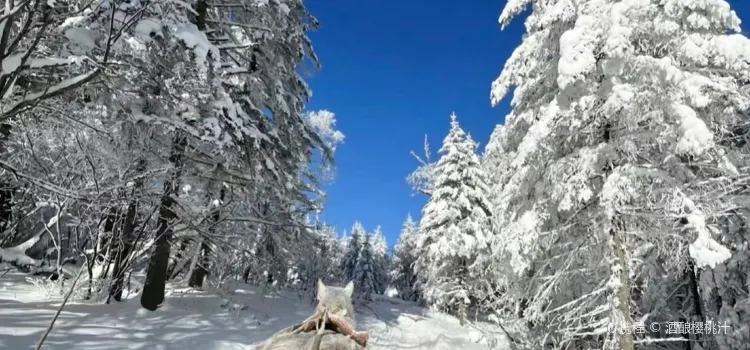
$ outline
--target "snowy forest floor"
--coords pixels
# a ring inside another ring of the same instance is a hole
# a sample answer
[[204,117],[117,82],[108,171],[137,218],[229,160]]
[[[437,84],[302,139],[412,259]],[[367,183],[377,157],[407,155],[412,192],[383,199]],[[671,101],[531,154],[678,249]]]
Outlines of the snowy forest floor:
[[[119,303],[113,301],[110,305],[69,301],[58,319],[43,348],[51,350],[72,349],[103,350],[143,349],[218,350],[253,349],[261,342],[282,328],[297,323],[311,314],[312,305],[291,292],[273,292],[263,293],[262,289],[239,283],[223,298],[215,293],[170,285],[164,306],[155,312],[150,312],[140,307],[137,294]],[[485,323],[474,323],[462,328],[454,317],[427,311],[409,302],[379,296],[370,305],[357,310],[358,329],[370,331],[369,349],[473,349],[505,348],[496,341],[503,338],[499,330]],[[59,307],[62,299],[30,280],[25,274],[0,271],[0,349],[34,349]]]

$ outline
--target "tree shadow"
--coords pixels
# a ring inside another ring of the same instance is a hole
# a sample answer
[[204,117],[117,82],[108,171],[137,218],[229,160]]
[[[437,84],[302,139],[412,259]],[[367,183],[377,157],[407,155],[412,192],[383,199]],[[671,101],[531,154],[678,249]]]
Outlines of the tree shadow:
[[[95,304],[68,304],[58,318],[45,343],[44,349],[54,350],[71,349],[103,350],[110,349],[231,349],[230,344],[247,345],[259,342],[272,334],[268,326],[273,320],[262,325],[251,317],[235,317],[231,312],[218,308],[219,298],[204,295],[196,297],[170,298],[162,308],[154,312],[146,311],[134,300],[107,305]],[[0,300],[0,349],[33,349],[36,345],[59,307],[59,302],[42,302],[24,303],[14,300]]]

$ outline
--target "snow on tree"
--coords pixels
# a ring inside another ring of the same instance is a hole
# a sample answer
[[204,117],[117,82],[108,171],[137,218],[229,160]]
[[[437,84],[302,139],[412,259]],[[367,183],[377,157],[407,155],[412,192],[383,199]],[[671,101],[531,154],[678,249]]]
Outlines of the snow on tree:
[[[747,87],[750,41],[738,33],[739,21],[725,1],[623,1],[595,0],[572,3],[565,1],[510,1],[499,18],[504,25],[530,2],[534,7],[526,21],[527,35],[508,60],[490,95],[495,104],[513,87],[512,110],[487,146],[485,161],[499,174],[492,190],[497,234],[493,243],[493,278],[504,301],[493,301],[495,310],[516,308],[516,315],[528,321],[530,348],[580,346],[610,349],[634,349],[634,335],[607,333],[607,325],[622,325],[639,319],[648,322],[665,322],[687,317],[705,321],[700,290],[713,290],[715,286],[696,286],[702,267],[718,266],[732,257],[732,251],[720,243],[718,220],[737,207],[738,191],[747,183],[738,170],[748,153],[727,143],[745,122],[741,121],[750,101]],[[701,336],[687,341],[710,349],[721,337]],[[661,334],[649,334],[649,345],[673,347]]]
[[[0,150],[12,149],[12,157],[2,157],[2,167],[15,173],[2,172],[0,182],[23,192],[2,195],[3,216],[22,226],[39,217],[26,214],[55,209],[55,196],[65,198],[61,217],[80,223],[81,238],[58,240],[62,260],[84,250],[91,265],[115,263],[114,275],[89,276],[89,285],[106,285],[111,277],[120,286],[124,273],[151,260],[142,299],[145,308],[154,309],[162,302],[165,279],[184,277],[197,287],[208,272],[216,284],[231,274],[251,276],[257,282],[267,269],[259,257],[272,257],[278,270],[267,274],[282,284],[287,283],[288,271],[313,232],[307,227],[306,214],[322,208],[323,193],[320,186],[331,175],[318,170],[330,170],[333,148],[344,139],[336,129],[332,112],[302,112],[311,93],[297,71],[303,61],[318,63],[305,32],[318,26],[299,0],[279,2],[256,1],[240,6],[232,2],[152,3],[115,4],[107,1],[75,6],[80,16],[67,19],[64,9],[55,10],[54,22],[36,24],[39,15],[21,7],[44,3],[24,3],[9,17],[0,16],[0,26],[19,46],[5,47],[7,37],[0,34],[0,58],[3,62],[0,89],[18,94],[1,96],[3,143]],[[34,44],[19,34],[24,22],[43,37],[27,63],[12,71],[8,61]],[[75,92],[49,89],[51,79],[73,79],[106,66],[108,75],[82,79]],[[40,60],[75,57],[85,60],[56,61],[55,75],[48,76]],[[30,238],[12,235],[0,237],[2,247],[14,247]],[[26,101],[37,90],[56,93]],[[105,56],[119,65],[102,65]],[[46,24],[57,28],[51,33],[43,33]],[[36,246],[49,245],[47,235]],[[34,109],[15,108],[25,103]]]
[[[319,279],[325,281],[341,281],[342,279],[340,267],[341,249],[336,234],[335,227],[321,223],[315,225],[315,228],[311,231],[312,245],[307,245],[307,249],[298,253],[295,263],[299,272],[300,288],[305,292],[312,302],[315,298],[316,284]],[[314,247],[313,251],[310,250],[310,246]]]
[[416,265],[422,283],[420,287],[426,300],[434,306],[458,310],[463,323],[466,316],[466,309],[482,286],[483,266],[476,263],[478,257],[489,253],[489,244],[493,234],[490,228],[490,204],[486,197],[488,190],[486,175],[480,166],[479,158],[476,154],[476,143],[460,128],[456,115],[452,113],[449,133],[445,138],[440,150],[441,156],[435,168],[435,185],[430,197],[422,212],[417,243],[418,255]]
[[[6,123],[10,119],[31,110],[47,100],[75,90],[97,78],[111,59],[113,47],[121,38],[112,27],[114,21],[103,19],[104,26],[99,31],[69,25],[82,19],[81,9],[91,5],[84,1],[69,1],[64,4],[41,1],[26,2],[22,1],[10,1],[0,8],[0,123]],[[96,39],[103,37],[105,45],[96,47]],[[114,13],[109,13],[104,16],[109,19]],[[132,26],[132,22],[124,26]]]
[[355,268],[353,272],[352,281],[354,282],[356,299],[363,301],[370,301],[372,294],[377,292],[376,270],[376,263],[373,248],[373,237],[371,234],[367,234],[363,237],[361,247]]
[[360,222],[355,222],[351,228],[350,235],[346,241],[346,246],[343,258],[341,262],[342,273],[345,280],[353,280],[355,271],[363,244],[365,239],[366,231]]
[[412,219],[411,215],[408,215],[402,226],[401,232],[393,249],[393,256],[391,265],[390,276],[391,284],[398,292],[399,297],[405,300],[411,301],[415,301],[419,300],[419,295],[416,289],[417,280],[417,276],[414,270],[414,265],[417,259],[415,253],[418,230],[418,224]]
[[343,143],[345,136],[340,130],[336,129],[336,119],[335,114],[327,110],[321,110],[317,111],[313,111],[305,114],[305,119],[307,123],[325,143],[332,152],[335,152],[337,145]]
[[375,277],[375,282],[376,292],[380,294],[384,293],[389,284],[389,279],[388,272],[390,263],[389,258],[387,242],[380,226],[377,226],[371,235],[371,240],[373,260],[373,266]]
[[415,192],[429,196],[433,190],[434,185],[435,171],[436,163],[431,160],[431,154],[428,140],[427,139],[427,135],[425,135],[423,149],[424,155],[420,156],[412,151],[411,155],[419,162],[419,166],[405,178]]

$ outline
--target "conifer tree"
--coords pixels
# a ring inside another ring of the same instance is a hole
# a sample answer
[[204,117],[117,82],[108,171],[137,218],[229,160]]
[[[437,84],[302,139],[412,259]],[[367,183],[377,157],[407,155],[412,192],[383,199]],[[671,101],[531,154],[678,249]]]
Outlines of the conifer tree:
[[345,280],[353,280],[355,271],[359,257],[365,234],[365,230],[360,222],[355,222],[352,227],[350,236],[347,240],[344,256],[341,262],[343,276]]
[[419,299],[416,290],[416,275],[414,271],[414,264],[416,261],[415,249],[418,230],[417,224],[409,214],[402,226],[402,229],[393,250],[393,255],[390,273],[391,284],[398,292],[399,297],[405,300],[416,301]]
[[490,228],[490,204],[486,197],[488,190],[485,173],[480,166],[479,159],[475,152],[476,144],[460,127],[456,115],[452,113],[449,132],[439,151],[441,156],[435,168],[436,179],[434,189],[429,200],[423,209],[417,246],[419,253],[416,264],[421,281],[421,288],[428,303],[458,312],[460,319],[464,321],[471,297],[476,297],[482,285],[481,278],[484,270],[480,264],[475,264],[479,256],[489,254],[489,246],[492,235]]

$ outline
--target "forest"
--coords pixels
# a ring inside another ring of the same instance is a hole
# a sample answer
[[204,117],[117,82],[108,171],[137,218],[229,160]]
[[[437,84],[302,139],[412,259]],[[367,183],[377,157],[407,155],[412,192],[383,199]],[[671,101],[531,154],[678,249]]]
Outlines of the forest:
[[308,109],[311,91],[301,71],[320,66],[308,34],[320,25],[301,0],[98,0],[5,0],[0,12],[0,283],[10,270],[66,302],[100,304],[103,309],[137,296],[139,308],[158,313],[176,286],[221,291],[234,283],[295,292],[303,301],[315,301],[318,280],[341,286],[352,280],[357,307],[395,298],[456,318],[459,331],[481,321],[496,326],[503,342],[488,345],[495,349],[750,350],[750,231],[750,42],[733,7],[726,0],[507,0],[500,15],[500,25],[522,20],[526,31],[488,90],[492,105],[510,100],[510,110],[482,150],[453,113],[434,156],[427,141],[406,181],[426,201],[421,213],[407,214],[397,241],[388,243],[380,227],[336,227],[319,218],[326,205],[325,186],[336,180],[336,150],[346,139],[333,111]]

